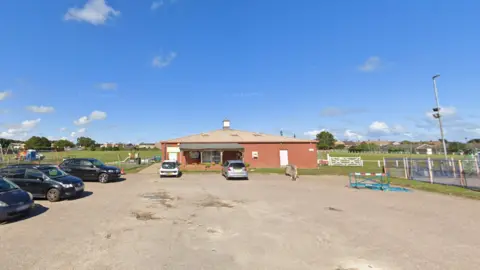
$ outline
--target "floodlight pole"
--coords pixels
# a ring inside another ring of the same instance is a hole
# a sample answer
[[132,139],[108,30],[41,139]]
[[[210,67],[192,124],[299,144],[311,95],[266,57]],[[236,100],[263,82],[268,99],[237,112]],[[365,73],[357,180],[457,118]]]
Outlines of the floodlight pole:
[[438,74],[432,77],[434,89],[436,103],[437,113],[436,111],[437,117],[435,118],[438,118],[440,131],[442,143],[444,152],[445,160],[448,160],[447,151],[444,135],[443,127],[441,118],[439,101],[438,94],[438,92],[436,84],[436,77],[437,79],[440,75]]

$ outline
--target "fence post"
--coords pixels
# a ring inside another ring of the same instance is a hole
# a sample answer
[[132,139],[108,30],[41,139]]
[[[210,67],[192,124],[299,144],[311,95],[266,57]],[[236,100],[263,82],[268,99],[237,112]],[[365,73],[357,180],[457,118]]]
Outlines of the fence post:
[[428,164],[428,168],[429,172],[430,183],[433,184],[433,179],[432,166],[430,156],[427,160]]
[[453,166],[452,165],[453,173],[454,178],[456,178],[456,165],[454,159],[455,158],[451,158],[451,161],[448,163],[451,163]]
[[458,160],[459,168],[459,172],[461,179],[461,184],[464,186],[466,186],[466,184],[463,171],[463,165],[461,160]]
[[387,173],[387,166],[385,157],[383,157],[383,163],[384,169],[383,173]]
[[379,169],[381,166],[380,160],[378,160],[377,162],[378,164]]
[[396,166],[398,169],[399,165],[398,160],[396,160]]
[[478,162],[478,160],[477,156],[474,156],[475,167],[476,169],[477,176],[480,175],[480,170]]
[[407,161],[406,163],[407,158],[405,157],[404,156],[403,161],[405,175],[405,179],[408,179],[407,170]]

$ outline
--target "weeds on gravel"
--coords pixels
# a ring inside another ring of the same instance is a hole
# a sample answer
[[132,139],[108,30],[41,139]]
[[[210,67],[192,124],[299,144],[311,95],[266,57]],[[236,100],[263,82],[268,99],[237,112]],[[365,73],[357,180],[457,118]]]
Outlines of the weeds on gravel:
[[160,192],[148,193],[144,194],[141,196],[147,199],[155,201],[159,203],[168,208],[172,208],[175,206],[171,203],[175,200],[180,200],[180,197],[174,197],[172,196],[168,193],[164,191],[158,191]]
[[227,208],[231,208],[235,207],[233,205],[223,201],[216,197],[212,196],[208,196],[204,201],[199,204],[200,206],[205,207],[214,207],[221,208],[219,207]]
[[137,220],[145,221],[152,220],[158,220],[162,218],[155,217],[154,214],[154,213],[149,212],[133,211],[132,214]]

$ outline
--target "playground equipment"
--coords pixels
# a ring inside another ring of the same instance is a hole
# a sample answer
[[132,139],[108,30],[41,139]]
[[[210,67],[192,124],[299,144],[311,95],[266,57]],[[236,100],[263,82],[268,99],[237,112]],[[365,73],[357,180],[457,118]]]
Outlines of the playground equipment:
[[399,191],[406,192],[411,190],[400,187],[394,187],[390,186],[390,178],[389,174],[383,173],[349,173],[349,187],[358,189],[365,188],[373,190],[392,191]]

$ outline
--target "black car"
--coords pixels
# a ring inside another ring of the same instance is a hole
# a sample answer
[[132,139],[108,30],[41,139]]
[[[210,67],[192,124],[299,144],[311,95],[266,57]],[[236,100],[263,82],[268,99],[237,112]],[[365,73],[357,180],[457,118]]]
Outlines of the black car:
[[71,198],[80,196],[84,190],[84,184],[82,180],[77,177],[68,174],[55,165],[18,165],[16,166],[9,166],[0,170],[0,175],[6,179],[14,183],[22,189],[32,194],[34,198],[45,198],[52,202],[55,202],[65,198]]
[[0,177],[0,221],[5,221],[14,218],[28,215],[28,214],[34,205],[32,194],[29,193],[23,190],[17,185],[5,179]]
[[113,166],[109,166],[96,159],[92,158],[73,158],[64,160],[59,166],[59,167],[70,174],[78,177],[85,181],[98,181],[101,183],[106,183],[110,181],[119,179],[121,176],[121,172],[119,168]]

